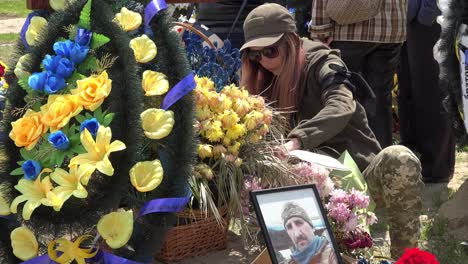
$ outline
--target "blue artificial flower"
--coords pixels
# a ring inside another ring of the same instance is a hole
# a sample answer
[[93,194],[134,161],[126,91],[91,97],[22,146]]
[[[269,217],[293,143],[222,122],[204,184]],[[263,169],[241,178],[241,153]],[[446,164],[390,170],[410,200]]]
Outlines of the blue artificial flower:
[[46,71],[55,72],[62,57],[60,56],[56,56],[46,55],[42,62],[43,66]]
[[57,75],[65,79],[66,79],[71,76],[75,69],[74,63],[68,59],[66,58],[61,58],[59,61],[58,65],[55,72]]
[[48,77],[46,82],[44,86],[44,92],[46,92],[48,94],[54,94],[66,87],[66,83],[65,79],[60,76],[57,75],[52,73],[47,73]]
[[75,44],[70,40],[64,40],[66,41],[62,41],[54,43],[53,48],[53,49],[57,55],[59,55],[63,57],[70,58],[71,51],[73,48]]
[[40,91],[44,91],[44,88],[48,78],[48,76],[47,72],[41,72],[37,73],[34,73],[30,76],[28,80],[28,84],[33,90]]
[[86,29],[78,27],[77,30],[75,39],[75,43],[81,46],[88,47],[90,44],[92,37],[92,32]]
[[92,119],[88,119],[83,122],[80,127],[80,132],[82,132],[85,128],[90,132],[93,137],[95,137],[98,131],[100,125],[96,118],[90,118]]
[[56,132],[50,134],[48,140],[54,147],[55,148],[61,150],[66,150],[70,147],[70,143],[68,137],[60,130]]
[[33,160],[27,160],[27,161],[23,163],[22,168],[23,169],[25,178],[29,180],[35,180],[36,178],[40,173],[42,169],[41,165],[37,161]]
[[83,46],[78,45],[80,44],[75,44],[73,48],[70,53],[70,58],[73,63],[78,64],[85,60],[86,57],[89,51],[89,47]]

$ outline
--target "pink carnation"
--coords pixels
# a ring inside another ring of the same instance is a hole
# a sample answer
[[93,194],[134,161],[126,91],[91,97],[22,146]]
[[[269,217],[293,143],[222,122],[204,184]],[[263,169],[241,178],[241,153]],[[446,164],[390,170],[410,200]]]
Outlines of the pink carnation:
[[347,204],[349,203],[349,199],[348,194],[347,192],[341,189],[336,189],[330,193],[331,197],[330,198],[330,203],[343,203]]
[[364,209],[368,207],[369,205],[369,196],[364,195],[362,192],[358,191],[353,188],[350,195],[349,196],[349,200],[350,206],[352,206],[354,208],[359,208]]
[[348,220],[345,224],[344,227],[344,231],[346,232],[350,232],[354,230],[358,227],[359,222],[358,221],[358,217],[353,213],[352,212]]
[[342,203],[329,203],[328,205],[327,203],[328,214],[329,216],[337,221],[342,223],[346,223],[350,217],[352,213],[351,211],[346,204]]
[[327,197],[334,188],[334,185],[332,181],[329,176],[329,171],[325,167],[318,165],[306,162],[302,162],[295,165],[291,168],[291,171],[298,176],[299,176],[298,181],[303,184],[316,184],[319,194],[323,198]]

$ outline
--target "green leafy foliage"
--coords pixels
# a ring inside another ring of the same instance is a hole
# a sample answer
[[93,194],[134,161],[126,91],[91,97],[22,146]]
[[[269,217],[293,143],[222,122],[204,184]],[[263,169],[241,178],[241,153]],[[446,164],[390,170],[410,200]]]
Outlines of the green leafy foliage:
[[[76,81],[86,78],[86,76],[81,74],[75,70],[73,74],[67,79],[67,83],[68,83],[67,89],[65,89],[63,90],[71,89],[76,87]],[[68,91],[67,92],[68,94]]]
[[92,0],[88,0],[86,4],[84,6],[81,12],[80,17],[78,24],[79,27],[86,29],[91,30],[91,12]]
[[110,39],[106,36],[101,34],[93,33],[93,34],[90,46],[92,49],[96,49],[104,45],[110,41]]
[[18,85],[26,91],[28,92],[32,91],[32,89],[29,85],[28,83],[29,77],[23,77],[18,80]]
[[97,68],[97,59],[95,56],[89,55],[88,55],[86,59],[78,66],[78,72],[82,74],[86,74],[92,71]]

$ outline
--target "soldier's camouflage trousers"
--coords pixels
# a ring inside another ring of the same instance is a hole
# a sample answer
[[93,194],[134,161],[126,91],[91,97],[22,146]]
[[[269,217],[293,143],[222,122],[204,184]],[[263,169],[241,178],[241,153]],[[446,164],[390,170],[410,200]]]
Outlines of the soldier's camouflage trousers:
[[424,185],[422,181],[420,160],[409,149],[403,146],[391,146],[382,150],[372,161],[363,173],[364,178],[366,179],[370,193],[378,208],[383,208],[385,212],[386,220],[390,227],[391,251],[392,257],[398,259],[406,247],[416,247],[419,235],[419,218],[422,208],[421,197]]

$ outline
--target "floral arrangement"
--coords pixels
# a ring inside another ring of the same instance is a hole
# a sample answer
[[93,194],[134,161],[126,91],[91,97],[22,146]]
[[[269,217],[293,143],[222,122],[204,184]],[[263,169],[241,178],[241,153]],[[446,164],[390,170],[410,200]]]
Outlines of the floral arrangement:
[[[224,40],[224,45],[220,48],[211,48],[203,45],[204,40],[196,34],[188,31],[184,31],[182,38],[185,44],[187,52],[187,56],[192,69],[197,76],[203,77],[207,77],[213,81],[218,92],[228,85],[233,84],[238,84],[239,80],[238,72],[241,64],[240,57],[240,51],[236,48],[232,48],[229,40]],[[219,43],[214,43],[215,47],[217,47]]]
[[[197,86],[195,90],[196,114],[196,122],[199,133],[200,143],[198,147],[199,163],[195,166],[193,174],[194,178],[192,184],[195,196],[204,209],[209,205],[211,210],[215,210],[216,206],[209,196],[200,196],[197,190],[201,188],[200,184],[208,186],[210,180],[219,183],[218,187],[219,193],[223,195],[224,184],[236,173],[243,179],[243,174],[240,168],[243,162],[240,152],[243,146],[258,143],[268,133],[272,118],[272,111],[268,109],[264,102],[263,98],[251,95],[243,88],[239,88],[233,84],[224,87],[221,91],[217,92],[213,81],[206,77],[196,77]],[[234,198],[225,196],[220,199],[219,203],[227,203]],[[231,186],[235,190],[240,190],[242,184]],[[226,170],[225,166],[232,166],[231,170]]]
[[[9,237],[13,257],[25,261],[37,258],[63,263],[99,262],[107,256],[119,261],[126,260],[118,255],[133,259],[152,258],[153,253],[146,240],[154,241],[166,227],[166,216],[148,215],[161,209],[143,205],[162,198],[184,196],[186,191],[185,181],[188,176],[186,171],[195,152],[188,140],[193,140],[192,105],[185,96],[190,90],[168,102],[171,83],[188,74],[180,69],[188,65],[171,66],[171,77],[165,75],[169,68],[168,57],[179,63],[181,57],[168,54],[158,55],[152,25],[143,29],[143,6],[137,2],[125,1],[128,6],[110,1],[119,11],[116,15],[104,0],[88,0],[70,5],[48,17],[32,17],[23,39],[24,46],[19,49],[24,53],[17,61],[12,74],[16,79],[8,89],[13,99],[3,126],[7,128],[9,135],[4,144],[8,149],[2,149],[2,169],[0,185],[0,218],[13,222]],[[158,20],[159,28],[169,31],[167,22]],[[177,135],[184,146],[174,148]],[[181,202],[183,207],[188,200],[182,197]],[[158,35],[165,40],[169,33]],[[164,179],[168,175],[175,177],[169,180]],[[182,47],[176,43],[174,51]],[[170,186],[178,179],[178,186]],[[112,21],[108,20],[110,14],[115,17]],[[2,240],[0,251],[5,251]],[[136,248],[147,247],[141,252]],[[178,159],[177,166],[172,160]],[[164,221],[164,226],[156,226]],[[0,262],[4,263],[2,253]]]
[[0,61],[0,89],[4,89],[8,88],[8,83],[6,81],[4,77],[5,73],[8,69],[7,65],[4,62]]

